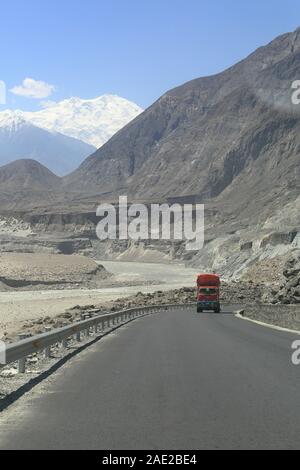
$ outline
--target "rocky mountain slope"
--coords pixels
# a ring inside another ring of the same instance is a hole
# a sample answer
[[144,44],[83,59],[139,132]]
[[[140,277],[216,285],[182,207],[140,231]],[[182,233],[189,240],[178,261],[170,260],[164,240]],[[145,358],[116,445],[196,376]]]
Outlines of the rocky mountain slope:
[[60,178],[54,174],[44,166],[34,160],[26,159],[22,159],[11,163],[0,168],[0,191],[15,192],[25,190],[36,191],[34,190],[43,191],[55,190],[60,184]]
[[48,131],[34,125],[24,118],[22,113],[15,111],[5,111],[0,113],[0,165],[4,165],[16,160],[24,158],[34,159],[46,166],[52,171],[60,175],[66,174],[77,167],[83,160],[95,150],[95,147],[81,141],[57,132]]
[[215,202],[229,208],[229,212],[248,223],[250,217],[255,221],[264,220],[282,205],[294,200],[299,190],[300,108],[291,103],[291,83],[300,77],[300,29],[276,39],[268,45],[259,49],[243,61],[220,74],[194,80],[167,93],[111,139],[108,143],[91,156],[73,173],[65,178],[68,187],[79,186],[102,194],[126,192],[141,199],[164,198],[176,196],[193,195],[200,201]]

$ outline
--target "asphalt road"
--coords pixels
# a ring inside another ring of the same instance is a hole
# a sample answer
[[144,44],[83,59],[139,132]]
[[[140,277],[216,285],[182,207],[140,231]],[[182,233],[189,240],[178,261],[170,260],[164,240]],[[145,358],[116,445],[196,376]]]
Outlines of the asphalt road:
[[272,330],[235,318],[230,314],[196,314],[191,311],[174,311],[138,319],[98,342],[72,360],[9,408],[0,419],[0,449],[151,449],[155,450],[168,449],[300,449],[300,366],[291,365],[292,341],[299,338],[291,334]]

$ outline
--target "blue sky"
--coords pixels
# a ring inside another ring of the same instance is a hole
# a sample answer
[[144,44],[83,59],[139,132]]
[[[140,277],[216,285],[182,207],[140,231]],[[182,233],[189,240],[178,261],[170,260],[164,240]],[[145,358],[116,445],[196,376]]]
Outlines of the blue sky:
[[25,78],[42,81],[54,87],[48,89],[50,95],[41,99],[39,95],[47,95],[47,88],[43,88],[36,99],[8,92],[7,106],[0,105],[0,111],[8,107],[34,110],[39,108],[40,102],[48,99],[57,101],[72,96],[91,98],[107,93],[117,94],[146,107],[166,91],[193,78],[218,72],[233,64],[278,35],[296,29],[300,24],[300,9],[298,0],[254,0],[248,1],[232,0],[44,0],[12,0],[1,3],[0,54],[1,61],[0,79],[6,82],[8,89],[20,86]]

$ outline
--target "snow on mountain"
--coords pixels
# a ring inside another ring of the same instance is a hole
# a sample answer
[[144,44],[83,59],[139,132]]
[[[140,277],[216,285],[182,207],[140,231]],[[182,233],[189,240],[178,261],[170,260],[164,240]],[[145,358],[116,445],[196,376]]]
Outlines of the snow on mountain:
[[13,133],[25,126],[29,126],[30,124],[24,117],[22,111],[17,111],[5,110],[7,111],[0,112],[0,128],[4,131],[8,133]]
[[63,175],[74,170],[82,161],[105,143],[117,132],[143,111],[139,106],[123,98],[113,95],[104,95],[98,98],[87,100],[76,98],[71,98],[55,103],[48,103],[44,109],[34,112],[26,112],[19,110],[7,110],[0,113],[0,166],[9,163],[17,159],[26,158],[34,159],[46,166],[56,174]]
[[98,148],[110,139],[113,135],[141,113],[144,110],[134,103],[118,96],[114,95],[104,95],[97,98],[86,100],[78,98],[72,98],[64,100],[60,102],[47,103],[45,109],[35,112],[26,112],[22,113],[25,118],[37,126],[52,131],[59,132],[63,134],[83,141]]

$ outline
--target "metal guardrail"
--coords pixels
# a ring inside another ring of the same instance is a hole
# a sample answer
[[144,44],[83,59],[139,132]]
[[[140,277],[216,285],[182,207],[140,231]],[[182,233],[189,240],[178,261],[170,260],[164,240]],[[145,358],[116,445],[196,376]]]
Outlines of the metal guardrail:
[[86,337],[90,336],[92,327],[95,335],[96,334],[110,328],[114,329],[139,317],[157,313],[162,310],[167,310],[171,308],[193,308],[197,305],[191,302],[187,304],[172,304],[138,307],[108,314],[94,316],[79,322],[38,335],[22,339],[20,341],[6,345],[4,357],[0,363],[0,369],[6,365],[18,361],[18,369],[19,373],[25,373],[26,367],[26,357],[40,351],[44,350],[46,359],[50,357],[51,347],[58,343],[62,342],[63,347],[67,347],[68,338],[74,337],[77,342],[81,342],[81,334],[83,331]]

